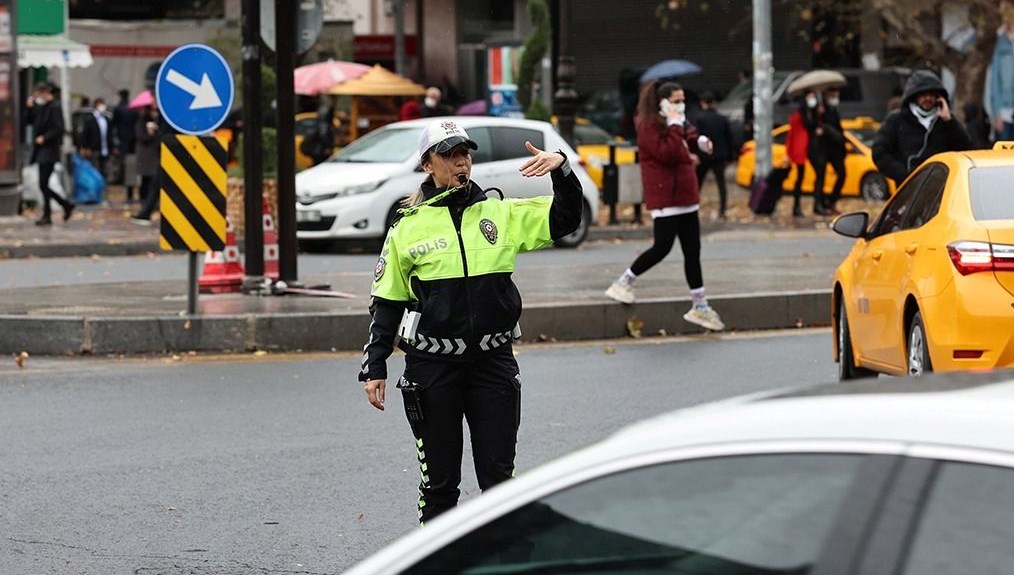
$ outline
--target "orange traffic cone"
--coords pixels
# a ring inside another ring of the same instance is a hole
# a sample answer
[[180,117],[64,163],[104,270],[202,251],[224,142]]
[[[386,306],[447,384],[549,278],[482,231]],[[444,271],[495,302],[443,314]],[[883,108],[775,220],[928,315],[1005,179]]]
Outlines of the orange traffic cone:
[[279,258],[278,235],[274,223],[267,198],[263,198],[263,233],[264,255],[264,276],[272,280],[278,280],[280,275]]
[[203,272],[198,282],[201,293],[225,293],[240,292],[245,274],[235,236],[233,225],[227,216],[226,246],[223,251],[211,251],[205,254]]

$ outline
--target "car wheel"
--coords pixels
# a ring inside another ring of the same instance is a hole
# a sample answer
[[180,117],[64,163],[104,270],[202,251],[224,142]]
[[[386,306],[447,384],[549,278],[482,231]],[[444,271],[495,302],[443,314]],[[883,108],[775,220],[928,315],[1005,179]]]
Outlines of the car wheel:
[[886,178],[881,174],[874,172],[870,172],[863,176],[860,183],[860,189],[862,197],[868,201],[883,201],[889,199],[889,187]]
[[909,376],[916,377],[932,372],[932,366],[929,354],[925,331],[921,314],[922,313],[917,311],[911,321],[908,333],[908,372]]
[[590,208],[586,202],[582,201],[582,216],[581,221],[577,229],[570,234],[555,240],[555,246],[563,248],[574,248],[581,244],[586,238],[588,234],[592,216]]
[[850,329],[846,313],[846,308],[844,301],[840,302],[837,334],[838,342],[838,375],[840,381],[852,380],[862,378],[877,377],[877,373],[868,369],[855,366],[855,359],[850,337]]

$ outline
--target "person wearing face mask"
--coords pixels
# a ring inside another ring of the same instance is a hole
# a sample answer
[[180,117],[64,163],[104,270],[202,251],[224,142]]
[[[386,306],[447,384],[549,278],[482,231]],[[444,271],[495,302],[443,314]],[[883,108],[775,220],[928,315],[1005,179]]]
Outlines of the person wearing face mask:
[[695,168],[700,162],[698,153],[711,154],[713,144],[706,136],[699,136],[695,127],[687,121],[685,113],[685,93],[680,85],[670,82],[660,83],[656,81],[644,84],[638,104],[636,124],[639,160],[645,206],[650,210],[653,224],[654,244],[633,262],[605,291],[605,296],[629,305],[635,301],[633,281],[665,258],[671,250],[678,236],[684,259],[684,273],[691,293],[692,308],[683,315],[684,320],[714,331],[724,330],[724,324],[717,313],[707,302],[700,259],[699,186]]
[[[838,110],[839,100],[839,93],[837,89],[827,89],[821,97],[809,97],[806,102],[807,106],[803,119],[808,133],[808,148],[807,157],[815,172],[815,179],[813,191],[814,203],[814,214],[819,215],[839,215],[835,205],[840,197],[845,178],[845,142]],[[831,194],[825,197],[824,188],[828,164],[834,169],[835,179]]]
[[112,133],[110,120],[107,114],[107,107],[103,98],[96,98],[91,113],[84,121],[80,139],[79,154],[90,162],[105,177],[105,168],[112,149]]
[[434,117],[451,115],[453,112],[450,107],[442,102],[442,93],[440,89],[434,86],[426,88],[421,115],[423,117]]
[[55,86],[47,82],[37,85],[27,103],[28,112],[33,124],[33,145],[30,162],[38,164],[38,179],[43,198],[43,215],[35,224],[41,226],[51,226],[51,200],[60,204],[64,211],[64,221],[69,220],[76,206],[73,202],[58,195],[51,189],[49,183],[56,164],[60,159],[62,139],[65,133],[63,114],[59,101],[55,97]]
[[801,199],[802,187],[807,160],[809,141],[809,134],[803,119],[810,109],[817,108],[817,93],[811,90],[806,92],[800,101],[798,109],[792,112],[788,120],[789,128],[785,143],[787,157],[795,169],[795,180],[793,192],[793,217],[802,217]]
[[887,116],[877,133],[872,148],[873,160],[879,171],[899,184],[926,159],[939,152],[967,150],[971,148],[971,142],[965,129],[952,113],[948,103],[948,94],[937,75],[930,70],[916,70],[907,80],[901,108]]
[[489,198],[477,182],[470,180],[475,143],[458,123],[448,119],[429,122],[419,136],[418,155],[427,179],[404,203],[400,217],[390,228],[374,271],[370,308],[372,319],[359,376],[369,403],[383,412],[386,404],[387,359],[396,345],[406,353],[404,374],[397,383],[415,440],[421,472],[418,506],[419,520],[423,524],[458,503],[463,445],[462,418],[468,423],[478,484],[483,491],[513,476],[520,412],[521,381],[511,342],[520,336],[521,296],[511,278],[518,252],[539,249],[576,230],[582,218],[582,188],[564,153],[542,151],[527,141],[524,145],[531,156],[519,168],[524,177],[551,175],[553,195],[522,199]]

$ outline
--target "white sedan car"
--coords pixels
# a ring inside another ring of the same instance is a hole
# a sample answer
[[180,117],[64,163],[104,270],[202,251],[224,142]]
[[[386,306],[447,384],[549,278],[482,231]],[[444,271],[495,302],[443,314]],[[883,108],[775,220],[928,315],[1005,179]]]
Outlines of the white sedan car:
[[[419,132],[433,119],[422,119],[390,124],[372,132],[352,143],[324,162],[296,175],[297,223],[297,238],[304,242],[319,240],[383,238],[394,217],[400,201],[418,188],[426,175],[421,169],[417,155]],[[523,143],[529,141],[538,148],[551,151],[560,149],[567,155],[582,185],[585,201],[581,226],[572,234],[558,241],[557,246],[574,247],[585,239],[593,214],[597,214],[599,191],[579,162],[579,156],[559,135],[549,123],[520,119],[489,117],[453,117],[479,146],[473,153],[472,180],[485,188],[498,188],[508,197],[528,197],[552,194],[550,178],[524,178],[518,169],[529,155]]]
[[920,380],[869,381],[764,394],[683,410],[628,427],[602,442],[520,476],[460,505],[355,566],[347,575],[384,574],[479,574],[614,573],[711,575],[728,574],[1010,574],[1014,559],[1014,372],[1003,373],[934,375]]

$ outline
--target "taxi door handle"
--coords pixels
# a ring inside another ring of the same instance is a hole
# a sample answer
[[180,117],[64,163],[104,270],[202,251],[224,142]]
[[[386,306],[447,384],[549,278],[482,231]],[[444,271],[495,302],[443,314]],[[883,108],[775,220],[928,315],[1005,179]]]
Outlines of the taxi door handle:
[[877,251],[876,251],[871,254],[871,258],[875,261],[879,262],[883,256],[883,252],[879,250]]
[[909,255],[913,255],[917,250],[920,244],[916,243],[912,243],[907,245],[904,249],[905,253]]

